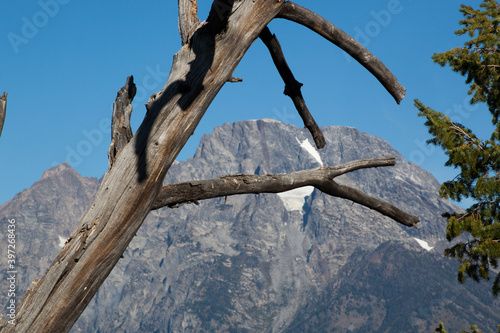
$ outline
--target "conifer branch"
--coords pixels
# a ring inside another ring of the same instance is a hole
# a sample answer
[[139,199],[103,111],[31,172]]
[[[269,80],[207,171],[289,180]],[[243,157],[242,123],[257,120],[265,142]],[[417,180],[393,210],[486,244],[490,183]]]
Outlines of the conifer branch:
[[[482,47],[467,47],[466,49],[474,53],[482,53],[493,54],[499,52],[500,52],[500,50],[496,47],[492,48]],[[459,48],[460,50],[463,48]]]
[[[477,206],[471,211],[467,212],[463,214],[457,218],[457,221],[461,221],[467,217],[475,214],[482,209],[483,209],[483,207],[489,204],[492,204],[497,203],[493,200],[491,201],[485,202],[481,202],[477,203]],[[480,215],[478,213],[477,218],[478,221],[480,219]]]
[[459,126],[455,123],[449,119],[450,125],[451,123],[450,128],[454,131],[456,135],[460,136],[471,145],[473,145],[477,146],[480,150],[484,150],[486,147],[483,141],[479,139],[476,138],[477,142],[475,141],[473,136],[469,135],[463,128]]

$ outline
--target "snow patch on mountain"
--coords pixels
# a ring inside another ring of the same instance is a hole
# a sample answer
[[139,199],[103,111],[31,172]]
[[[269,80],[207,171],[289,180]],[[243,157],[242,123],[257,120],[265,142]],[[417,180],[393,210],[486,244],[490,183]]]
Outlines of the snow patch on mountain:
[[[284,204],[287,211],[301,211],[305,203],[306,198],[311,195],[314,190],[314,186],[306,186],[300,188],[280,193],[278,195]],[[319,153],[313,146],[307,138],[301,142],[296,136],[296,140],[299,144],[302,149],[306,150],[313,159],[323,167],[323,162]]]
[[323,162],[319,153],[312,145],[307,138],[304,141],[300,142],[300,141],[297,137],[296,139],[299,144],[300,144],[301,148],[306,150],[321,166],[323,166]]
[[428,242],[425,241],[417,238],[414,238],[420,246],[424,249],[428,251],[430,251],[435,247],[431,247],[428,243]]
[[306,198],[311,195],[314,190],[314,186],[306,186],[303,187],[284,192],[278,194],[284,205],[287,211],[293,211],[302,210]]

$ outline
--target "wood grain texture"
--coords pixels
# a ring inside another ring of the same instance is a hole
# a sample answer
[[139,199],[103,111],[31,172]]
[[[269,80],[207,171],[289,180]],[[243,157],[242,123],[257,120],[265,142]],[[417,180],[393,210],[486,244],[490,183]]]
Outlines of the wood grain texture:
[[200,21],[197,15],[198,9],[197,0],[178,0],[178,25],[181,38],[182,45],[188,44],[191,35],[196,27],[200,22]]
[[117,96],[113,105],[113,109],[111,129],[111,143],[108,151],[109,167],[111,168],[118,154],[122,148],[126,146],[133,136],[130,121],[133,108],[132,102],[137,90],[133,80],[133,76],[127,77],[125,86],[118,91]]

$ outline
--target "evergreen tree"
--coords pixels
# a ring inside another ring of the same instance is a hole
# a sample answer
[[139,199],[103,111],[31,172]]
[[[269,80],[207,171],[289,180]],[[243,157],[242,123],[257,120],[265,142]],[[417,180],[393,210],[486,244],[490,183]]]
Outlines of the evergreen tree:
[[458,47],[446,52],[433,55],[432,59],[442,66],[449,65],[452,70],[466,77],[466,82],[470,87],[471,103],[486,103],[491,114],[494,130],[489,139],[480,139],[469,129],[463,125],[455,122],[444,114],[435,111],[415,99],[415,105],[420,110],[419,115],[427,118],[425,124],[433,138],[427,142],[443,148],[448,158],[445,166],[452,166],[460,172],[455,178],[442,184],[439,194],[445,198],[450,198],[458,202],[466,198],[472,198],[474,203],[463,213],[443,214],[447,219],[447,241],[458,241],[455,245],[445,250],[445,256],[457,258],[461,264],[458,273],[458,281],[463,282],[469,277],[478,282],[482,279],[490,280],[491,275],[495,276],[491,292],[497,297],[500,293],[500,273],[492,273],[492,269],[497,269],[500,256],[500,132],[500,36],[499,32],[500,16],[500,6],[496,0],[484,0],[479,9],[474,9],[470,6],[462,5],[460,11],[465,18],[459,22],[463,27],[455,32],[458,35],[468,35],[471,39],[464,43],[464,47]]

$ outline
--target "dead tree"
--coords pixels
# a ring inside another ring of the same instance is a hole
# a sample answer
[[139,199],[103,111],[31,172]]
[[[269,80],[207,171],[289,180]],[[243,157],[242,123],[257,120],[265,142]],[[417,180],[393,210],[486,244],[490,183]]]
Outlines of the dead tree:
[[268,48],[279,72],[285,82],[285,94],[290,96],[319,148],[325,145],[323,135],[306,106],[300,91],[301,83],[295,80],[285,60],[277,38],[267,28],[268,23],[275,18],[290,20],[309,28],[351,55],[377,78],[399,104],[406,92],[390,71],[375,57],[351,37],[318,15],[289,1],[277,0],[214,0],[208,18],[203,23],[197,18],[197,0],[179,0],[179,29],[183,46],[174,57],[170,75],[164,87],[146,103],[147,114],[135,135],[131,135],[129,120],[135,89],[132,76],[127,79],[127,83],[118,94],[114,109],[112,141],[109,154],[110,166],[92,203],[82,218],[80,223],[43,277],[31,286],[18,306],[15,326],[4,323],[3,332],[68,332],[115,265],[150,211],[163,206],[173,206],[206,198],[243,193],[281,192],[298,186],[311,185],[328,194],[348,199],[378,211],[407,226],[414,226],[418,221],[417,217],[406,214],[390,204],[371,197],[356,189],[337,184],[333,179],[340,174],[363,168],[394,165],[394,157],[357,161],[338,166],[282,175],[255,176],[235,175],[212,180],[161,186],[167,171],[203,116],[209,105],[226,82],[239,80],[232,77],[235,68],[253,42],[260,37]]

